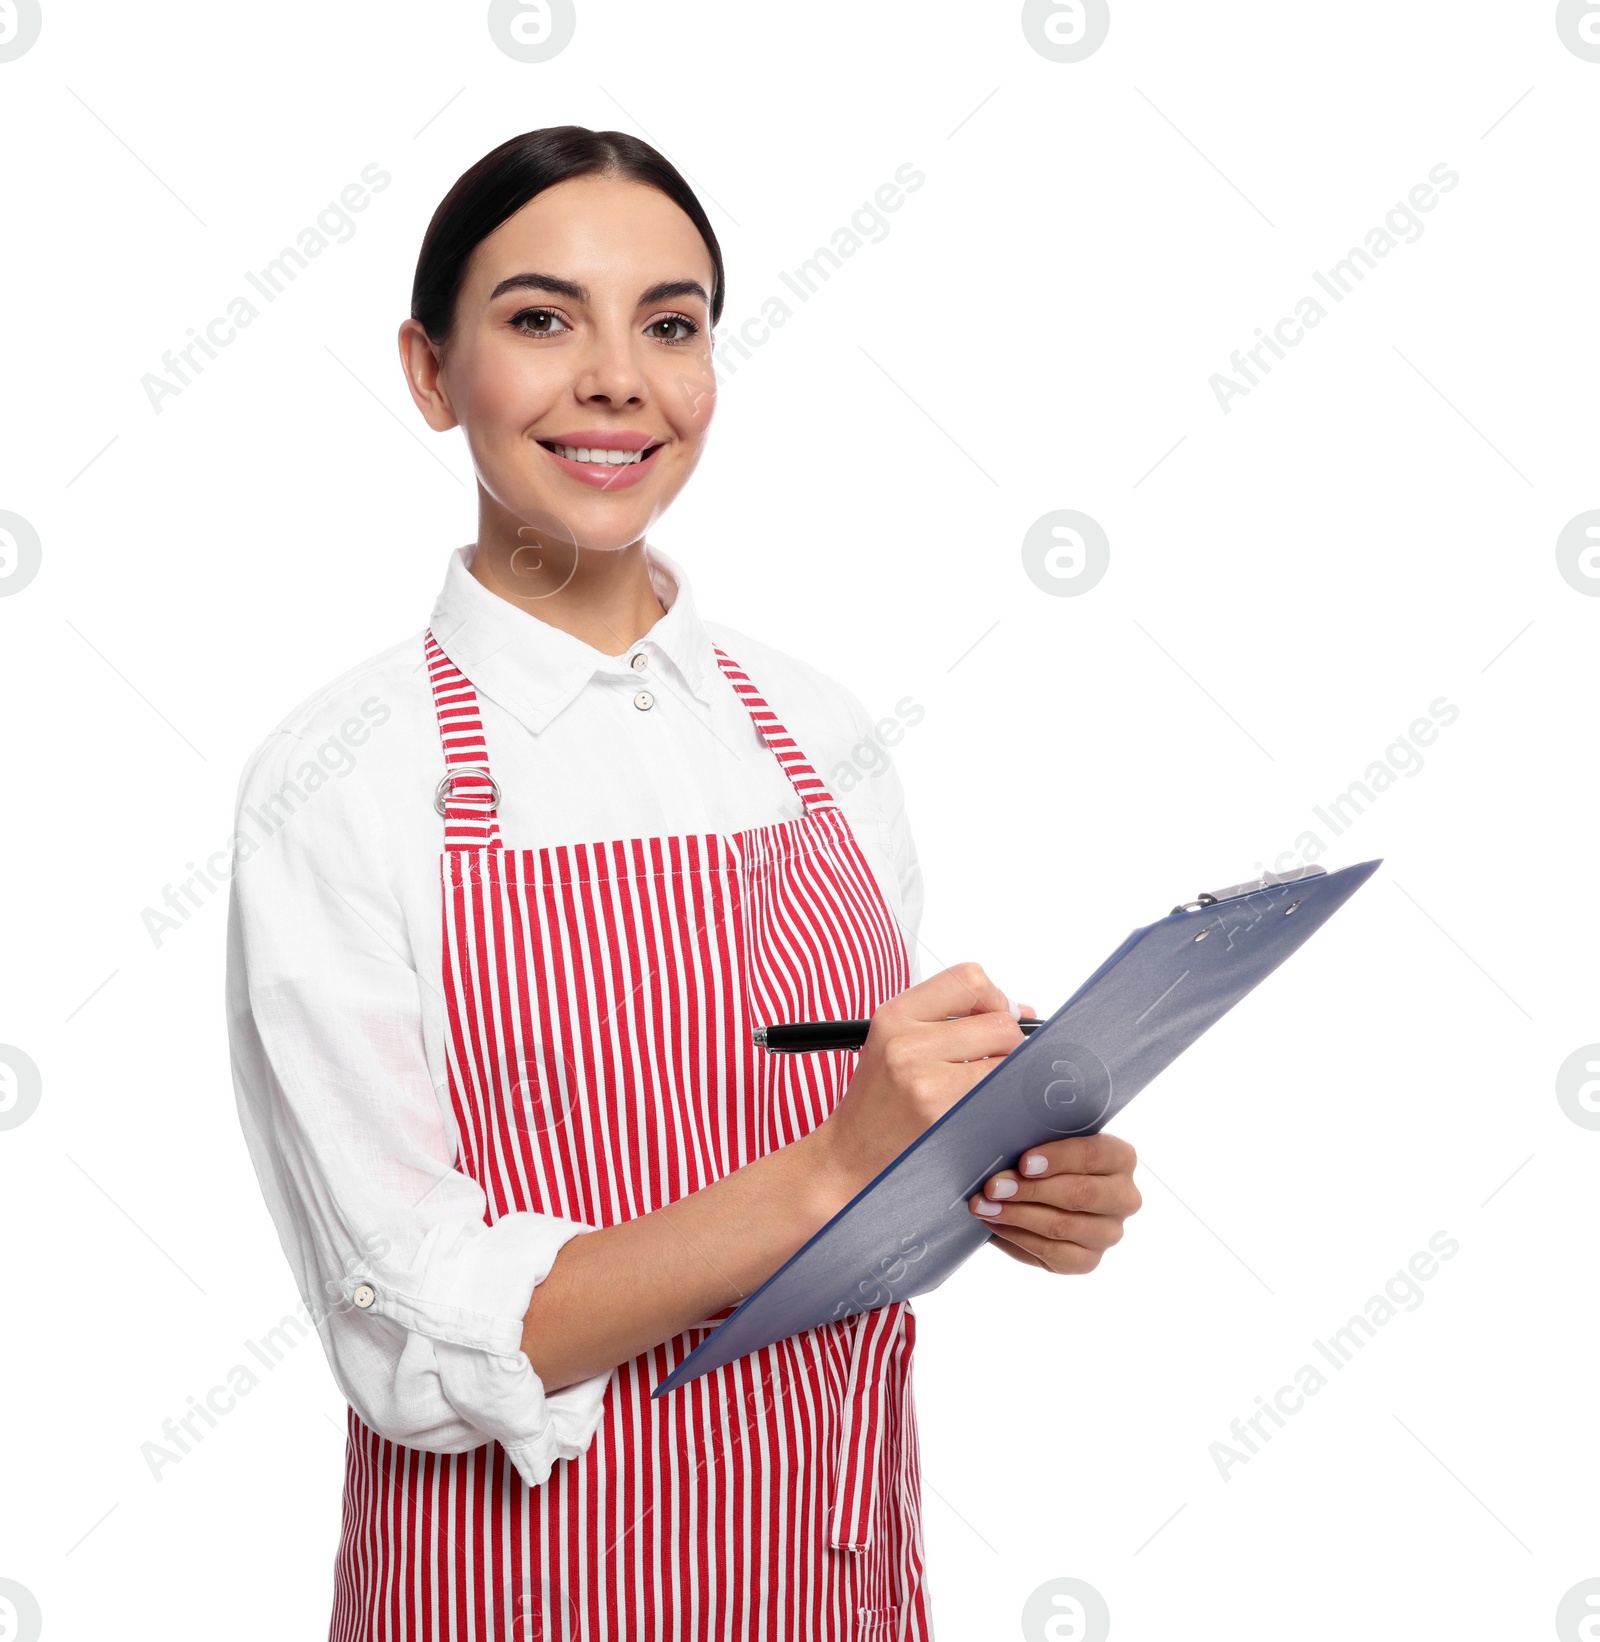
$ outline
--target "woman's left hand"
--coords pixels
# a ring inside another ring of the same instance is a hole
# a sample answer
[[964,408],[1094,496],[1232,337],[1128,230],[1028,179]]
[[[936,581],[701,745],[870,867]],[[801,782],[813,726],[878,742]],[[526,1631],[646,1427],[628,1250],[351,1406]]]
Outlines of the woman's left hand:
[[1060,1139],[1030,1148],[1019,1160],[1019,1170],[1006,1170],[988,1179],[981,1193],[969,1200],[969,1211],[993,1230],[997,1246],[1014,1259],[1060,1274],[1081,1274],[1095,1269],[1104,1250],[1121,1240],[1124,1220],[1140,1208],[1143,1200],[1132,1178],[1137,1158],[1133,1146],[1113,1135],[1101,1134]]

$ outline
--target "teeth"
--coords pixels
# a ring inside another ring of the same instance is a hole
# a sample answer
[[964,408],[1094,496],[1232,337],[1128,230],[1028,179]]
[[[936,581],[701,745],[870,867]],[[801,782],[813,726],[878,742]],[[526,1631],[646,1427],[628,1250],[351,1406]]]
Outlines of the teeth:
[[586,448],[555,445],[554,449],[569,460],[607,466],[630,465],[640,462],[644,456],[644,452]]

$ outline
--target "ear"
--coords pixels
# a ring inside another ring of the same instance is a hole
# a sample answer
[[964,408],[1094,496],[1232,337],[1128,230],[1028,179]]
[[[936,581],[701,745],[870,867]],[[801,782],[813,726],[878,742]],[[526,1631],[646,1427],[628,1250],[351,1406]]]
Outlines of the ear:
[[418,321],[409,317],[399,326],[398,341],[401,362],[412,397],[430,427],[436,431],[446,431],[457,426],[458,422],[442,380],[442,359],[440,349],[433,344]]

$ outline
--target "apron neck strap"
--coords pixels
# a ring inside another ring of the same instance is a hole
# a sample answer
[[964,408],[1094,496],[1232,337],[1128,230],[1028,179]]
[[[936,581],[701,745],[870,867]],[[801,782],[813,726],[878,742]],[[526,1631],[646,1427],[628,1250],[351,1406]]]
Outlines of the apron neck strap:
[[743,670],[720,647],[712,645],[719,665],[748,711],[763,742],[772,751],[800,798],[806,812],[839,807],[802,752]]
[[487,750],[475,689],[436,642],[430,628],[425,634],[425,651],[445,758],[446,772],[435,793],[435,807],[445,816],[445,848],[502,848],[497,812],[500,794],[489,768]]

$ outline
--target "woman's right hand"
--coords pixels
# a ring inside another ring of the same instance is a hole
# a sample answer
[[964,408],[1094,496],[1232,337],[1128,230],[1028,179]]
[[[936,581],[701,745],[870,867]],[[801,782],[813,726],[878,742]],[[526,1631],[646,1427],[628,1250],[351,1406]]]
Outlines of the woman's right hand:
[[976,962],[950,966],[890,999],[874,1014],[854,1075],[834,1111],[815,1132],[847,1201],[993,1070],[993,1062],[1025,1041],[1016,1020],[1035,1013],[1029,1005],[1015,1005]]

